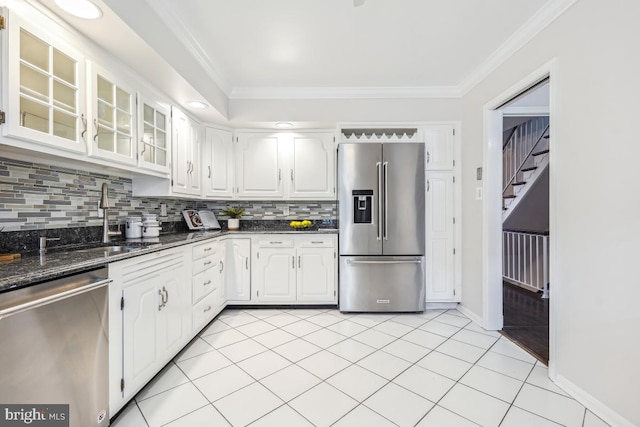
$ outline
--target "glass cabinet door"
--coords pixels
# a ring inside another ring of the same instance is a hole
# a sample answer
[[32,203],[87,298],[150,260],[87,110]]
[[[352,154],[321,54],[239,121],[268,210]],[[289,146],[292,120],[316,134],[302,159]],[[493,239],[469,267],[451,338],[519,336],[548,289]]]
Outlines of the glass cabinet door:
[[170,134],[169,130],[170,116],[170,112],[169,107],[146,99],[139,94],[139,103],[140,107],[139,116],[141,119],[139,121],[139,166],[158,171],[169,173],[169,148]]

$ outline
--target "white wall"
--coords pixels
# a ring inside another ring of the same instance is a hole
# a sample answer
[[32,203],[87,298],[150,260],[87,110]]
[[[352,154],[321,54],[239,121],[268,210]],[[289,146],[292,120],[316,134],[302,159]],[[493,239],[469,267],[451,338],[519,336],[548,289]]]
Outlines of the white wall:
[[602,413],[610,409],[622,417],[609,419],[620,424],[640,425],[640,289],[637,268],[640,251],[640,141],[637,122],[640,117],[640,56],[638,52],[640,4],[637,0],[578,0],[575,4],[462,99],[463,171],[463,305],[476,314],[482,315],[482,211],[482,204],[474,200],[475,169],[483,164],[483,106],[507,89],[553,58],[557,58],[557,72],[552,83],[557,87],[556,114],[552,116],[552,150],[551,181],[556,191],[555,209],[556,227],[550,230],[556,241],[556,253],[552,255],[557,281],[551,284],[551,298],[555,299],[557,334],[555,366],[558,380],[576,386],[585,399],[593,398],[603,404]]

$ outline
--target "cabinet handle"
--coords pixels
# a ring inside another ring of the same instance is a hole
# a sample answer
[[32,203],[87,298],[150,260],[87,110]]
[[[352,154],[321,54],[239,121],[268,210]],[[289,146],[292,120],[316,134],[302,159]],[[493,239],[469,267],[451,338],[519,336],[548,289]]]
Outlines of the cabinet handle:
[[94,119],[94,126],[96,130],[96,132],[93,138],[93,141],[96,142],[99,134],[100,126],[97,120],[98,119]]
[[301,256],[298,256],[298,268],[301,268]]
[[325,242],[321,241],[313,241],[310,243],[315,244],[321,244]]
[[143,137],[140,141],[142,143],[143,147],[142,151],[140,152],[140,156],[143,156],[146,151],[147,147],[146,142]]
[[293,183],[294,179],[294,172],[292,168],[290,171],[291,182],[292,181]]
[[81,117],[81,121],[83,125],[84,129],[81,133],[81,138],[83,138],[84,140],[85,135],[87,132],[87,120],[84,114],[82,114]]
[[224,270],[224,263],[221,259],[220,264],[220,272],[221,274]]
[[158,311],[161,311],[164,306],[164,298],[162,290],[160,290],[159,288],[158,293],[161,298],[161,302],[158,307]]
[[203,283],[203,286],[206,286],[211,284],[212,282],[213,281],[209,280],[208,281]]
[[207,261],[202,265],[206,265],[204,266],[212,264],[212,261]]
[[295,269],[295,256],[292,256],[292,269]]
[[426,191],[429,192],[430,190],[430,180],[427,180],[427,187]]
[[430,153],[428,150],[426,153],[426,162],[427,164],[430,163]]
[[249,268],[248,262],[249,258],[247,256],[245,259],[245,269],[248,270]]
[[278,172],[278,180],[280,183],[281,179],[281,170],[279,167]]
[[204,310],[203,312],[206,313],[212,309],[212,308],[211,306],[207,306]]
[[268,243],[273,244],[281,244],[284,242],[280,241],[271,241]]
[[165,306],[166,306],[167,302],[168,304],[169,294],[167,290],[166,290],[164,286],[163,285],[163,290],[165,294],[165,296],[166,298],[164,302]]
[[208,248],[204,248],[204,252],[207,252],[212,250],[212,247],[206,247]]
[[208,176],[209,180],[211,178],[212,168],[211,166],[208,166]]

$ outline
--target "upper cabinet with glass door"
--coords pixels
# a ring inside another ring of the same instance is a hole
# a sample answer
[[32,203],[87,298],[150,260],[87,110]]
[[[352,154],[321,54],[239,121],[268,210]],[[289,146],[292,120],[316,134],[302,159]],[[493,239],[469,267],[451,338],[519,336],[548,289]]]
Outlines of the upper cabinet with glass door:
[[138,164],[139,167],[155,171],[169,174],[171,172],[169,160],[171,151],[169,146],[171,133],[169,128],[170,120],[170,107],[147,99],[139,93],[138,96]]
[[90,108],[89,117],[91,130],[87,139],[89,150],[89,155],[125,164],[137,165],[135,130],[135,91],[106,71],[92,63],[88,63],[88,75],[90,80],[88,101]]
[[86,152],[82,136],[84,128],[82,109],[84,78],[83,57],[64,41],[52,38],[50,34],[41,34],[39,28],[32,27],[15,15],[11,15],[9,19],[7,62],[8,77],[6,89],[7,114],[4,135],[18,138],[64,150],[79,152]]

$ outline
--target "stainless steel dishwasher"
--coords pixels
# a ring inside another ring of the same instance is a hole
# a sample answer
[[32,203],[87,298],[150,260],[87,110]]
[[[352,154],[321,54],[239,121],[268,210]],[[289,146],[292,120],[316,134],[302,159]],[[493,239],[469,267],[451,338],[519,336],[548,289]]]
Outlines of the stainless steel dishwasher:
[[0,294],[0,403],[26,405],[69,404],[69,427],[109,426],[108,375],[108,286],[110,282],[106,267],[95,270]]

